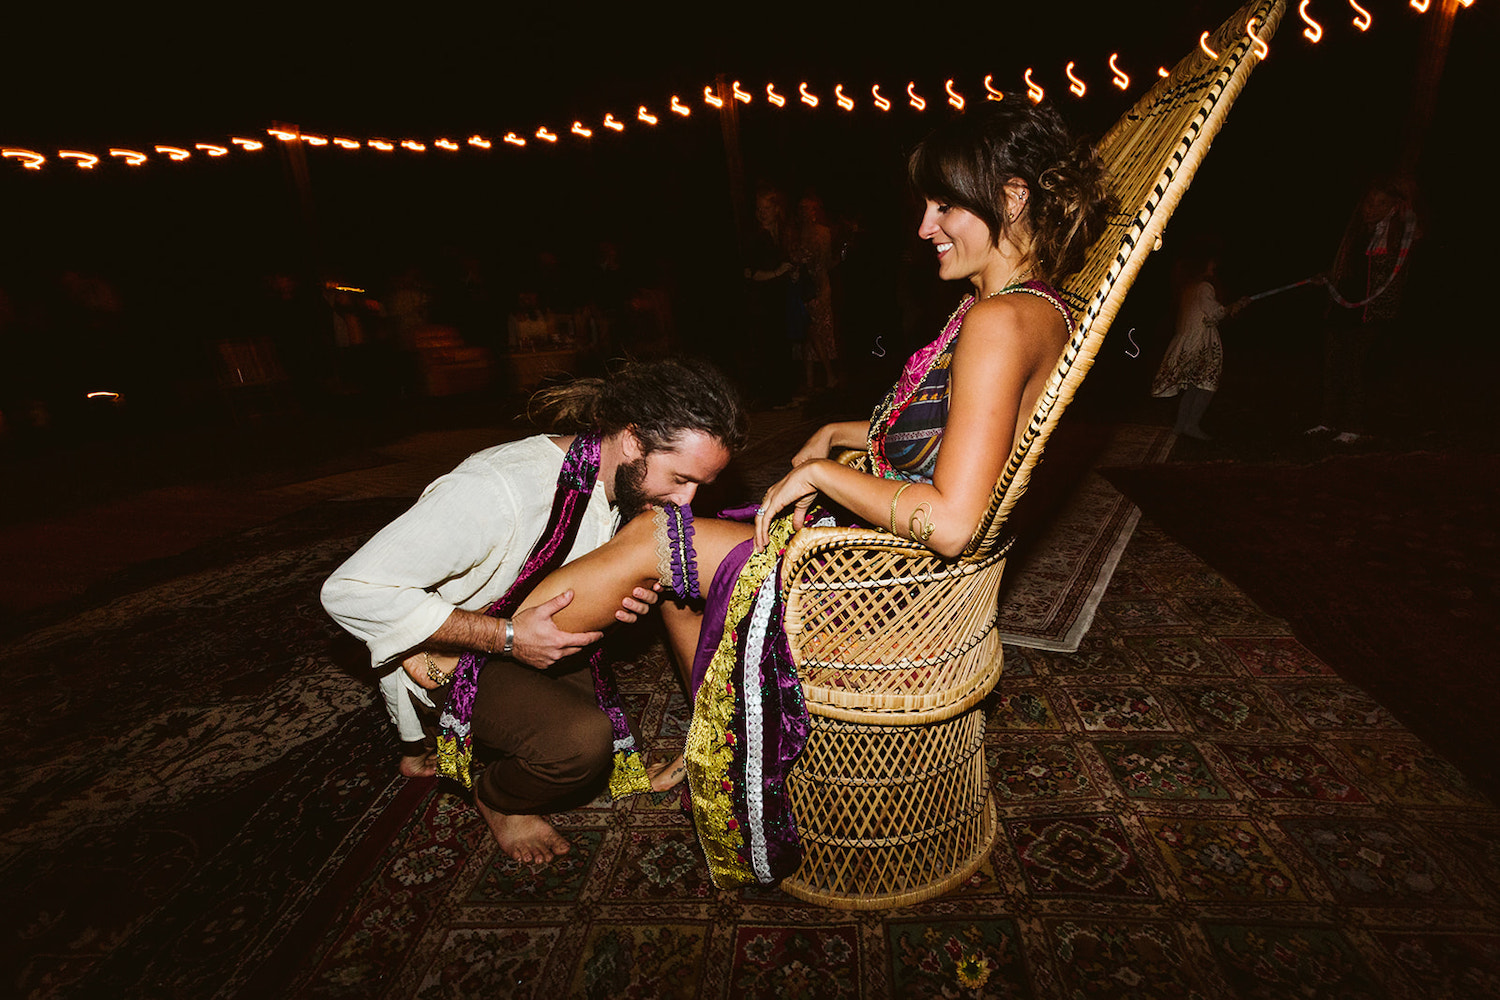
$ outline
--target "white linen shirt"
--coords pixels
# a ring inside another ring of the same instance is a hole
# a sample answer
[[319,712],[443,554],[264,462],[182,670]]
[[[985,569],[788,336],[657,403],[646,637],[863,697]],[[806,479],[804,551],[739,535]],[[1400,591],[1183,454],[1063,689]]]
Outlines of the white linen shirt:
[[[565,453],[551,436],[539,435],[480,451],[428,486],[410,509],[379,531],[332,574],[321,590],[322,605],[337,623],[369,647],[372,666],[380,669],[418,646],[444,624],[455,608],[480,612],[508,591],[547,524]],[[618,528],[618,515],[605,497],[605,490],[596,486],[586,507],[575,542],[564,562],[569,562],[607,542]],[[420,738],[420,726],[412,736],[410,714],[393,704],[394,686],[383,682],[382,690],[404,739]],[[393,673],[424,702],[432,704],[425,691],[398,668]]]

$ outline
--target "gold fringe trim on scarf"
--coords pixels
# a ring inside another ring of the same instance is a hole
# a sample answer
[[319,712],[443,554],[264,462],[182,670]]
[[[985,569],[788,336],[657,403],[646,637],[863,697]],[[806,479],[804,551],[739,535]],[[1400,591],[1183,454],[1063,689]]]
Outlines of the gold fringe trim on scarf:
[[651,791],[650,780],[640,754],[634,748],[620,750],[614,753],[612,772],[609,780],[608,789],[611,799],[615,800]]
[[440,775],[459,781],[466,788],[473,788],[472,767],[472,752],[468,750],[461,750],[457,738],[439,736],[437,740],[437,753],[438,771]]

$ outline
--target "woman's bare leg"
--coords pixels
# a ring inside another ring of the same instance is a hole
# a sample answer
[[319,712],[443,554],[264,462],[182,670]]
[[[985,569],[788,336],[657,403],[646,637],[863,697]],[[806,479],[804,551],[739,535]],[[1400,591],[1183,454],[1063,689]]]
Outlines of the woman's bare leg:
[[[615,614],[636,587],[650,588],[658,579],[658,558],[653,514],[647,513],[630,520],[608,543],[554,571],[538,583],[520,605],[519,611],[542,603],[571,588],[575,595],[572,603],[554,616],[554,622],[563,630],[577,632],[600,630],[617,623]],[[753,535],[753,526],[747,523],[702,519],[694,521],[694,539],[701,590],[706,591],[721,562],[733,548]]]
[[[653,514],[640,515],[621,528],[610,542],[551,573],[540,582],[522,602],[521,610],[541,603],[569,589],[574,590],[574,601],[554,616],[554,622],[563,630],[578,632],[604,629],[616,623],[615,613],[636,587],[650,587],[657,582],[659,571]],[[694,521],[694,544],[701,590],[705,594],[718,568],[730,551],[753,535],[752,524],[704,519]],[[659,606],[668,634],[670,650],[683,680],[684,691],[690,690],[689,680],[703,614],[667,596]],[[673,760],[655,763],[647,768],[652,791],[666,791],[681,783],[687,772],[680,751]]]
[[[660,605],[660,611],[667,636],[669,650],[683,684],[684,690],[691,693],[691,673],[700,637],[703,612],[696,607],[668,600]],[[702,589],[707,591],[707,580]]]
[[[703,612],[690,605],[669,601],[661,604],[660,611],[667,634],[669,652],[677,669],[690,705],[692,696],[691,675],[698,646],[703,616]],[[685,757],[680,750],[674,759],[648,767],[652,790],[659,792],[669,790],[682,782],[686,777]],[[707,582],[702,586],[706,593]]]

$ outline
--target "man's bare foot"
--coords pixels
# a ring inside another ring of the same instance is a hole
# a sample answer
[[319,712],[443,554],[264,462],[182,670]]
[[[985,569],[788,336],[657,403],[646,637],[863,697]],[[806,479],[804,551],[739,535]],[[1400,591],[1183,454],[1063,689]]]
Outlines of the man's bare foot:
[[509,857],[524,864],[545,864],[571,851],[571,844],[557,832],[555,828],[541,816],[525,814],[507,814],[491,809],[476,797],[475,801],[500,849]]
[[437,765],[435,753],[429,752],[421,755],[404,755],[400,758],[399,771],[405,778],[426,778],[435,776],[437,772]]
[[662,792],[670,790],[680,784],[685,779],[687,774],[684,756],[680,754],[670,763],[659,763],[647,766],[647,771],[650,782],[652,792]]

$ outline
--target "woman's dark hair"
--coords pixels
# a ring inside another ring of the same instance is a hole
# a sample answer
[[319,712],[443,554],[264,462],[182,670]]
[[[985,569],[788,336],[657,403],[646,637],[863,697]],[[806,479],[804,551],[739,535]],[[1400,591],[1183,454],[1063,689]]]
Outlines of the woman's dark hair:
[[912,153],[908,163],[911,183],[924,198],[968,210],[985,223],[996,246],[1013,225],[1005,215],[1004,184],[1018,177],[1029,189],[1024,211],[1033,241],[1036,274],[1054,283],[1081,268],[1087,248],[1102,234],[1115,203],[1104,182],[1104,170],[1091,145],[1074,141],[1058,113],[1049,105],[1033,105],[1007,99],[978,106],[934,130]]
[[630,427],[647,453],[670,448],[684,431],[701,431],[718,440],[732,452],[743,448],[748,438],[748,416],[734,387],[717,368],[706,362],[690,359],[627,363],[605,378],[580,379],[536,393],[527,412],[560,432],[597,431],[606,437]]

